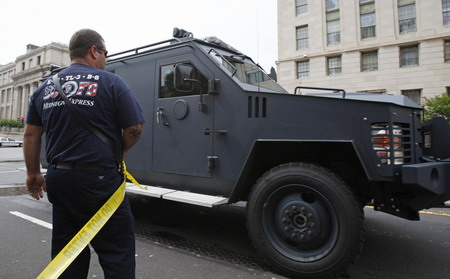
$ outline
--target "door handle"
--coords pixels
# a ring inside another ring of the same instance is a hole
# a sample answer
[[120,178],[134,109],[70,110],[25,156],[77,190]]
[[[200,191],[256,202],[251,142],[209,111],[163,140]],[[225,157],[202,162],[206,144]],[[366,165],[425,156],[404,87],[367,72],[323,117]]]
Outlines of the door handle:
[[166,121],[165,123],[163,117],[164,119],[163,109],[162,107],[158,107],[156,114],[156,119],[157,125],[161,126],[159,125],[163,124],[165,126],[169,126],[169,125]]
[[226,135],[228,132],[228,130],[212,130],[209,128],[205,128],[204,130],[204,134],[207,135],[211,135],[209,134],[215,133],[221,135]]

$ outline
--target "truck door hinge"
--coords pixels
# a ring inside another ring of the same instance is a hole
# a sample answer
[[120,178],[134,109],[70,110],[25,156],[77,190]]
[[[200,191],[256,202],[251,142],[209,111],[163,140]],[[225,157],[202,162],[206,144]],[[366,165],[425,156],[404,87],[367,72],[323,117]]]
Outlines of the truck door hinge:
[[207,156],[208,170],[210,172],[212,172],[216,170],[217,168],[218,161],[218,157],[216,156]]

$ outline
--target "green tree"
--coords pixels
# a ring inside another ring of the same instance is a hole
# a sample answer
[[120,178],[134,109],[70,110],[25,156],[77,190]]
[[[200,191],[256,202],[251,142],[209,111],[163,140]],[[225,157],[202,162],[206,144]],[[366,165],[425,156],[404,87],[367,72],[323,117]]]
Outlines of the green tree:
[[428,120],[436,116],[441,116],[447,119],[447,120],[450,124],[450,96],[448,96],[445,92],[444,94],[437,96],[429,98],[425,98],[426,101],[425,106],[425,110],[424,114],[425,116],[425,120]]
[[12,119],[0,119],[0,127],[8,127],[10,132],[11,130],[11,128],[15,128],[15,127],[19,128],[23,128],[24,126],[24,124],[20,121]]

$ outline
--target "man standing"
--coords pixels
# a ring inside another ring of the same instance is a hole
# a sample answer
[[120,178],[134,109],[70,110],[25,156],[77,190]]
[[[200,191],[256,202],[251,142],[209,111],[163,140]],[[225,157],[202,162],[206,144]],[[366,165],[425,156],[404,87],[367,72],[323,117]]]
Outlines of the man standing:
[[[125,83],[121,78],[104,70],[107,52],[103,39],[95,30],[83,29],[76,32],[70,40],[69,48],[72,64],[58,74],[63,93],[58,91],[51,78],[44,82],[32,95],[26,121],[24,139],[24,154],[27,171],[27,190],[32,197],[38,200],[43,197],[43,190],[47,190],[49,200],[53,205],[52,258],[56,256],[71,239],[108,199],[122,183],[123,177],[118,171],[117,164],[126,156],[127,152],[138,140],[141,134],[144,121],[142,110]],[[91,242],[92,246],[97,253],[106,278],[135,278],[135,249],[134,220],[126,197],[117,210]],[[59,278],[87,278],[90,259],[90,250],[87,246]],[[109,146],[85,127],[65,104],[60,95],[64,93],[84,120],[96,128],[113,143]],[[45,180],[40,171],[40,158],[41,136],[45,132],[46,159],[49,164]]]

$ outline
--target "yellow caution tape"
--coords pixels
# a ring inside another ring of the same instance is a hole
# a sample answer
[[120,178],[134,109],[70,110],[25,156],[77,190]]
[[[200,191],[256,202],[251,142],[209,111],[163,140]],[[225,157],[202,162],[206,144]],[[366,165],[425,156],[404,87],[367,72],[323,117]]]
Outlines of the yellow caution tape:
[[141,186],[135,179],[131,174],[129,174],[126,168],[125,162],[122,162],[122,172],[124,175],[126,177],[124,178],[129,180],[138,187],[144,190],[146,190],[149,188],[146,186]]
[[124,175],[124,180],[120,186],[108,200],[69,242],[48,265],[40,274],[36,279],[45,279],[58,278],[64,271],[90,242],[105,224],[121,204],[125,196],[126,180],[128,179],[140,188],[147,189],[147,187],[140,186],[139,184],[127,170],[124,162],[122,162],[122,172]]

